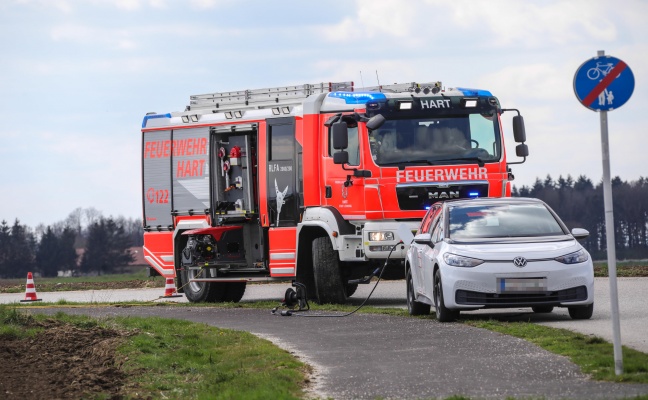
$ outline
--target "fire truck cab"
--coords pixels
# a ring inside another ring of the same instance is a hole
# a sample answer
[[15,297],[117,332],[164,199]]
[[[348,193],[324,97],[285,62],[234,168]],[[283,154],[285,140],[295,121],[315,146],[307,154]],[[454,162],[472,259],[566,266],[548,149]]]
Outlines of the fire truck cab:
[[[409,243],[402,243],[398,229],[416,230],[427,209],[438,199],[510,195],[511,164],[523,162],[528,154],[523,121],[517,110],[505,110],[489,91],[460,88],[444,89],[440,82],[396,84],[354,90],[352,81],[206,94],[191,96],[185,111],[145,115],[142,125],[144,255],[150,266],[163,276],[175,276],[177,288],[191,301],[240,301],[248,281],[296,280],[306,285],[309,296],[321,303],[343,303],[357,289],[357,284],[390,259],[382,277],[404,278],[403,262]],[[500,117],[504,111],[517,111],[512,123],[520,161],[507,163]]]

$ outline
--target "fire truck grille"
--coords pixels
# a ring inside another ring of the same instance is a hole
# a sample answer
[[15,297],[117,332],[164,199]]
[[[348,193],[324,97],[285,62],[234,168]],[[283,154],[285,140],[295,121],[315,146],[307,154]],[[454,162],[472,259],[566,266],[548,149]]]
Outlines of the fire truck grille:
[[455,185],[404,185],[396,188],[400,210],[423,210],[428,209],[431,205],[440,200],[465,198],[484,197],[488,197],[488,183],[475,183],[477,184]]

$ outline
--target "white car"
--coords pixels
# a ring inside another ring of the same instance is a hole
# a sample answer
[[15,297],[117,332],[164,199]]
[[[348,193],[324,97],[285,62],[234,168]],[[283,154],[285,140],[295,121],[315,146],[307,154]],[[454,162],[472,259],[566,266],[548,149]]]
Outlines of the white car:
[[576,240],[588,237],[589,231],[577,228],[570,232],[554,211],[541,200],[528,198],[476,198],[478,199],[452,200],[435,203],[427,213],[407,253],[406,266],[408,311],[412,315],[428,314],[432,305],[436,307],[436,317],[440,322],[454,321],[461,311],[489,308],[531,307],[536,313],[549,313],[556,307],[567,307],[572,319],[588,319],[592,317],[594,302],[594,273],[590,255]]

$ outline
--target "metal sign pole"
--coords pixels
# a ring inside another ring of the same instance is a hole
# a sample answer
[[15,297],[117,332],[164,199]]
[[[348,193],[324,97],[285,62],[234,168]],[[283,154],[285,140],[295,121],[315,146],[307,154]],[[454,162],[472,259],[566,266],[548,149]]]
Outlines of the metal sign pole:
[[[607,111],[601,110],[600,115],[603,171],[604,210],[605,214],[607,255],[611,306],[611,312],[613,332],[613,341],[615,372],[617,376],[623,374],[623,366],[621,342],[617,281],[615,241],[612,191],[611,182],[608,131]],[[598,57],[604,56],[604,51],[598,51]]]

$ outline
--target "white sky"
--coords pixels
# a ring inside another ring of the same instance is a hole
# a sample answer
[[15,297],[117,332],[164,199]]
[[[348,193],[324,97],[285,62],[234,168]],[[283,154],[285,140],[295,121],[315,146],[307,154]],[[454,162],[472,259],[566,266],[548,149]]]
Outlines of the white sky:
[[[141,218],[140,126],[146,111],[167,112],[183,110],[191,94],[321,82],[354,80],[359,87],[361,70],[365,86],[374,85],[377,70],[381,83],[442,81],[443,85],[489,89],[506,108],[519,108],[525,119],[530,156],[525,164],[513,166],[517,186],[532,185],[536,178],[586,175],[596,183],[602,178],[599,114],[582,107],[573,93],[573,77],[578,67],[601,50],[626,62],[635,74],[635,88],[631,99],[622,107],[609,113],[611,175],[627,180],[648,176],[647,93],[643,81],[648,74],[648,2],[643,0],[605,1],[430,0],[424,1],[369,0],[310,1],[224,0],[0,0],[0,218],[13,223],[15,218],[30,226],[60,222],[76,207],[93,207],[107,215]],[[508,155],[515,154],[510,123],[506,125]]]

